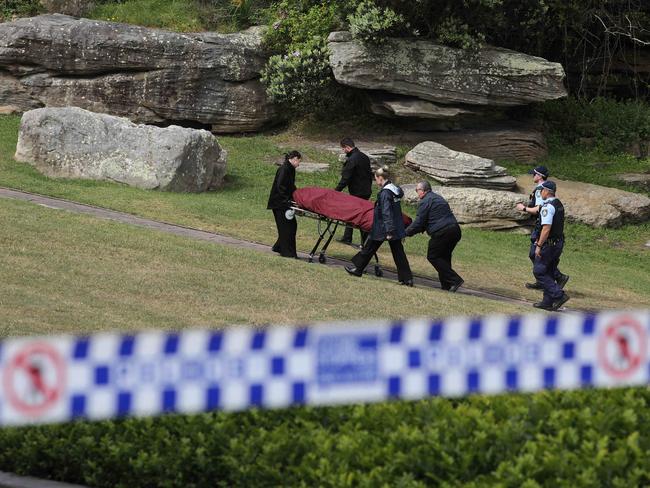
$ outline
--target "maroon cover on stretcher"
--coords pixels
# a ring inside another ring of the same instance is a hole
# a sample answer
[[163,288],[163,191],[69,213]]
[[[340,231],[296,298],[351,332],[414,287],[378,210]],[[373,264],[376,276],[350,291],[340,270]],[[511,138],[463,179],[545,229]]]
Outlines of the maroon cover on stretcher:
[[[307,187],[296,190],[293,194],[293,199],[297,205],[304,209],[323,215],[331,219],[338,220],[345,222],[369,232],[372,228],[373,220],[374,202],[363,199],[330,189],[315,187]],[[406,227],[413,221],[409,216],[402,214],[403,220]]]

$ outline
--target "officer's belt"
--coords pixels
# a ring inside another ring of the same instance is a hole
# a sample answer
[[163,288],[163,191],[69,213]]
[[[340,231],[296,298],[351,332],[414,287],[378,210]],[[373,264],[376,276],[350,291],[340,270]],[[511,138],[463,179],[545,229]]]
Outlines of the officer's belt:
[[563,241],[564,239],[564,237],[560,237],[558,238],[549,238],[545,241],[544,245],[548,245],[553,246]]

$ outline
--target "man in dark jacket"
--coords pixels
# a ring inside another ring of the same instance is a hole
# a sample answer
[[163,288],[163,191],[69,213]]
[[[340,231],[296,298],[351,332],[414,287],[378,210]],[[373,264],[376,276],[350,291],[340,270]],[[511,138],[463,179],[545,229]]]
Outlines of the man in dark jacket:
[[352,259],[353,266],[344,267],[348,273],[355,276],[361,276],[364,270],[384,241],[388,240],[397,271],[400,284],[413,287],[413,278],[409,263],[403,248],[402,239],[406,236],[400,201],[404,194],[399,187],[390,182],[387,166],[375,171],[375,180],[381,189],[377,196],[373,216],[373,224],[370,235],[363,247]]
[[[358,149],[351,138],[343,138],[340,143],[343,150],[346,154],[346,160],[343,166],[340,181],[334,190],[341,191],[347,187],[349,194],[367,200],[370,198],[372,190],[372,181],[373,177],[369,157]],[[352,227],[346,227],[343,236],[339,241],[348,244],[352,244],[352,239],[353,231]],[[361,239],[363,244],[366,238],[367,234],[361,231]]]
[[422,181],[416,184],[416,191],[420,200],[416,218],[405,231],[407,236],[412,236],[418,233],[426,231],[430,237],[428,248],[427,259],[433,266],[437,270],[442,289],[454,292],[465,282],[452,268],[451,263],[453,250],[461,238],[461,229],[446,200],[439,195],[431,191],[431,184],[427,181]]
[[297,224],[292,210],[290,209],[292,196],[296,189],[295,182],[295,170],[299,165],[302,157],[298,151],[292,151],[285,155],[285,159],[282,165],[277,170],[268,201],[267,208],[273,211],[278,233],[278,238],[273,246],[272,250],[279,253],[284,257],[297,258],[296,241]]

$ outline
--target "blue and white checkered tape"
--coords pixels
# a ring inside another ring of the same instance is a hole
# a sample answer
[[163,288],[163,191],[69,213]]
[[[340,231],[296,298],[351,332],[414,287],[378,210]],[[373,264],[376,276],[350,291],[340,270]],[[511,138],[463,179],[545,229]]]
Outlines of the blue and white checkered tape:
[[416,319],[399,322],[363,322],[323,324],[306,327],[229,328],[222,330],[191,330],[175,333],[100,334],[88,337],[59,336],[9,339],[0,344],[0,426],[65,421],[78,418],[101,419],[129,416],[147,416],[170,412],[202,412],[216,409],[234,411],[255,407],[276,408],[294,405],[323,405],[375,402],[394,398],[418,399],[430,396],[461,396],[465,395],[649,384],[650,311],[609,311],[596,314],[576,314],[513,316],[494,315],[481,318],[454,318],[437,321]]

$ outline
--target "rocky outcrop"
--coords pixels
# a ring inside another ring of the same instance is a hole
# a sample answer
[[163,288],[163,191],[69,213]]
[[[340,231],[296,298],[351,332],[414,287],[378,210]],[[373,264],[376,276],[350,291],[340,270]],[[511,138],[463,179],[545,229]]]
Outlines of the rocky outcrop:
[[428,141],[419,144],[406,154],[405,165],[414,170],[422,173],[445,185],[477,187],[488,189],[510,190],[515,188],[516,179],[508,175],[505,168],[496,165],[492,160],[466,153],[455,151],[435,142]]
[[95,179],[114,181],[145,189],[156,189],[183,192],[199,192],[220,186],[226,171],[226,154],[212,134],[207,131],[172,126],[164,128],[134,124],[126,119],[87,111],[76,107],[62,108],[42,108],[26,112],[22,118],[15,159],[31,164],[48,176],[53,177]]
[[[650,198],[644,195],[607,187],[585,183],[559,180],[552,178],[557,183],[557,195],[564,205],[567,217],[569,221],[584,223],[593,227],[607,227],[615,228],[626,224],[644,222],[650,220]],[[519,190],[523,193],[530,192],[531,180],[529,175],[524,175],[517,178]]]
[[277,116],[276,110],[267,97],[259,78],[267,57],[262,48],[262,35],[258,28],[235,34],[202,33],[196,34],[183,34],[129,25],[69,17],[55,14],[41,16],[0,24],[0,111],[27,110],[37,106],[76,106],[97,112],[129,117],[133,122],[150,123],[178,123],[184,125],[203,125],[216,132],[236,132],[257,130],[273,122]]
[[[433,191],[446,199],[459,223],[467,226],[495,230],[517,230],[523,232],[528,232],[532,223],[530,217],[523,213],[516,210],[516,204],[524,201],[522,195],[512,192],[481,189],[477,188],[438,187],[433,187]],[[404,198],[406,202],[417,206],[419,200],[415,188],[416,184],[402,185],[405,194]]]
[[373,47],[352,39],[349,33],[336,32],[330,35],[328,45],[330,52],[330,63],[338,83],[357,88],[386,91],[446,105],[511,106],[521,105],[564,97],[566,93],[563,83],[564,71],[560,64],[549,62],[544,59],[500,48],[488,47],[474,53],[464,50],[442,46],[429,41],[408,39],[390,39],[380,47]]
[[543,133],[539,130],[520,125],[519,127],[496,127],[489,129],[470,129],[455,131],[430,133],[426,136],[431,140],[437,142],[457,151],[461,151],[497,161],[504,160],[527,162],[535,162],[547,156],[548,150]]

